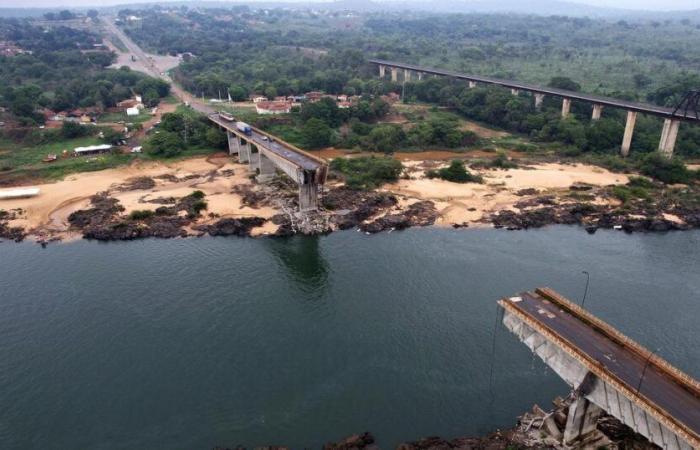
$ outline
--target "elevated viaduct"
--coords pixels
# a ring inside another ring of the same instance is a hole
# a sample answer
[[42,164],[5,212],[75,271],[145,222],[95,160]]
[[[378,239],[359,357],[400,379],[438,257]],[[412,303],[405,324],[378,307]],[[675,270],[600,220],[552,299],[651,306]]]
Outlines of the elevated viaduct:
[[269,181],[274,175],[277,169],[283,172],[296,182],[299,187],[299,211],[308,211],[317,209],[319,189],[326,181],[328,169],[328,164],[324,159],[317,157],[254,127],[250,127],[250,135],[237,128],[235,120],[228,120],[218,113],[208,115],[209,120],[213,122],[226,131],[228,138],[229,154],[238,154],[240,163],[248,163],[250,168],[257,173],[257,181],[262,182]]
[[700,383],[583,309],[550,289],[544,288],[500,300],[499,305],[504,311],[503,324],[574,389],[575,400],[570,406],[566,426],[561,439],[563,445],[573,445],[595,428],[598,416],[605,411],[664,449],[678,449],[687,450],[700,448]]
[[402,81],[410,81],[414,78],[421,81],[426,75],[442,76],[467,81],[470,88],[476,87],[478,83],[501,86],[510,89],[514,95],[518,95],[522,91],[531,93],[534,97],[535,107],[540,108],[546,95],[562,99],[562,118],[569,117],[572,101],[582,101],[592,104],[592,120],[600,120],[604,106],[627,110],[627,116],[625,130],[621,147],[621,154],[626,157],[630,151],[636,120],[639,113],[657,116],[664,119],[664,123],[658,150],[666,156],[670,157],[673,153],[681,121],[700,123],[700,116],[697,109],[690,110],[686,109],[679,110],[647,104],[639,103],[601,96],[554,88],[538,86],[520,82],[460,73],[451,71],[377,59],[370,59],[369,63],[378,66],[380,78],[386,77],[388,68],[391,74],[392,81],[397,82],[401,74]]

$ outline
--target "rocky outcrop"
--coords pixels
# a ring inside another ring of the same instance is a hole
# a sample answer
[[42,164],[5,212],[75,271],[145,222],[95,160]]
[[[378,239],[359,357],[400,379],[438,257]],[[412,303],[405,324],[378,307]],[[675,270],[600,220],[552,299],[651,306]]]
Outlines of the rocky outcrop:
[[210,225],[203,225],[195,226],[194,229],[208,234],[212,236],[231,236],[246,237],[251,235],[251,229],[262,226],[267,220],[259,217],[246,217],[244,218],[224,218]]
[[25,239],[27,235],[24,229],[20,227],[14,227],[9,225],[8,222],[15,219],[17,215],[17,210],[10,211],[0,210],[0,239],[7,239],[12,240],[16,242],[20,242]]
[[411,205],[407,208],[399,213],[385,215],[369,223],[362,224],[359,228],[366,233],[377,233],[386,230],[400,230],[416,226],[426,226],[433,225],[438,217],[438,213],[432,201],[420,201]]

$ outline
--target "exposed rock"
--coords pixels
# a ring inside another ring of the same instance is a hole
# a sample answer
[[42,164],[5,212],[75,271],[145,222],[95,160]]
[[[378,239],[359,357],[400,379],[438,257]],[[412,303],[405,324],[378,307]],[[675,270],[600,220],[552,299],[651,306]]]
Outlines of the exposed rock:
[[17,217],[17,213],[22,210],[16,210],[10,211],[0,210],[0,239],[8,239],[12,240],[16,242],[20,242],[25,239],[27,235],[24,229],[20,227],[13,227],[8,224],[9,220],[13,220]]
[[153,178],[146,176],[141,176],[128,179],[121,185],[117,187],[117,190],[122,191],[142,190],[146,190],[154,188],[156,184],[155,180]]
[[341,441],[334,443],[328,443],[323,446],[323,450],[359,450],[369,448],[377,448],[374,446],[375,440],[372,434],[368,432],[364,432],[366,433],[353,435]]
[[205,232],[213,236],[236,236],[243,237],[250,236],[252,229],[263,225],[267,220],[259,217],[245,217],[243,218],[228,218],[222,219],[210,225],[202,225],[194,227],[194,229]]
[[539,194],[540,191],[534,188],[524,188],[526,189],[521,189],[515,192],[515,195],[520,196],[528,196],[535,195]]
[[433,225],[438,217],[438,213],[432,201],[420,201],[411,205],[402,212],[395,214],[389,214],[378,218],[372,222],[359,226],[362,231],[370,233],[377,233],[386,230],[399,230],[415,226],[426,226]]

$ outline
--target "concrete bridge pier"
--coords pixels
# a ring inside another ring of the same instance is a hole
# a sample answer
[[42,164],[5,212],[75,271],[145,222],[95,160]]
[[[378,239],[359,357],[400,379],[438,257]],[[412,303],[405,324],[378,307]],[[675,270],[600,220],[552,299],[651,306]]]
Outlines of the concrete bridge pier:
[[511,94],[514,96],[518,96],[519,94],[519,90],[517,89],[511,89]]
[[250,155],[251,151],[250,146],[247,141],[243,140],[240,140],[238,144],[239,152],[239,162],[242,163],[248,163],[250,160]]
[[570,405],[563,437],[563,444],[570,445],[579,440],[581,440],[596,429],[597,420],[603,412],[601,408],[591,402],[583,396],[578,396],[571,405]]
[[563,119],[567,119],[570,114],[571,104],[571,100],[567,98],[564,98],[562,104],[562,112],[561,114]]
[[256,180],[261,183],[267,182],[273,179],[276,173],[276,170],[274,162],[262,153],[258,153],[258,173],[256,177]]
[[411,71],[408,69],[404,69],[404,81],[411,81]]
[[424,76],[424,73],[422,72],[417,72],[417,77],[419,81],[423,81],[422,80]]
[[468,84],[469,89],[471,89],[476,88],[477,84],[475,81],[469,81]]
[[537,110],[541,109],[544,99],[544,94],[539,93],[535,93],[534,95],[535,103],[535,107]]
[[386,66],[382,65],[379,65],[379,77],[383,79],[385,78],[386,74]]
[[665,118],[658,150],[663,155],[670,158],[673,154],[679,128],[680,120],[666,119]]
[[249,154],[249,160],[248,162],[250,171],[256,171],[259,167],[259,162],[261,154],[260,155],[259,149],[252,144],[249,144],[250,151]]
[[628,156],[630,151],[637,115],[637,112],[633,111],[628,111],[626,123],[621,150],[621,155],[624,157]]
[[240,145],[238,139],[238,138],[235,134],[228,130],[227,131],[227,139],[228,143],[229,155],[238,154],[240,153]]
[[318,185],[314,182],[304,184],[299,184],[299,207],[300,211],[309,211],[318,209]]
[[595,121],[600,119],[602,114],[603,106],[604,105],[598,104],[593,104],[592,115],[592,120]]
[[391,79],[393,82],[397,82],[398,80],[398,68],[391,67]]

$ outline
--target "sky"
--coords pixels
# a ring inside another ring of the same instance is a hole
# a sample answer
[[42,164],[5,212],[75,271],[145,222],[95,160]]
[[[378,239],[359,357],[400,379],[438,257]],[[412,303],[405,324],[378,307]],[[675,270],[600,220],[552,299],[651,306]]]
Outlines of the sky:
[[[588,5],[639,10],[641,9],[654,10],[679,10],[700,9],[700,0],[568,0],[573,3],[588,4]],[[108,6],[116,4],[137,3],[143,3],[149,1],[159,1],[157,0],[35,0],[31,1],[25,0],[0,0],[0,7],[47,7],[70,6]],[[246,3],[253,3],[257,0],[247,0]],[[291,1],[289,0],[274,0],[277,1]],[[385,0],[374,0],[380,2]],[[315,1],[313,0],[303,0],[306,1]],[[526,3],[528,0],[522,0]]]

